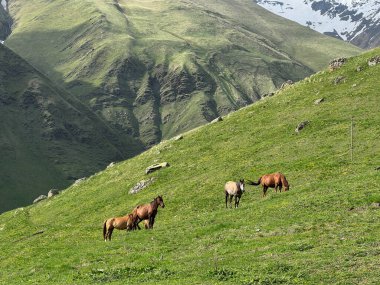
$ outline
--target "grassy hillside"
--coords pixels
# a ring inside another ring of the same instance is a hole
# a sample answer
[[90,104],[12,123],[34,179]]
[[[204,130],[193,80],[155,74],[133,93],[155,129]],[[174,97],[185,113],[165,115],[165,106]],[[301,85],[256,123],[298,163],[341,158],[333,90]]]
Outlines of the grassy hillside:
[[76,1],[72,0],[46,1],[34,0],[26,1],[14,0],[9,2],[9,12],[14,22],[13,31],[5,43],[47,75],[67,88],[95,111],[120,133],[128,133],[139,139],[148,147],[164,139],[208,122],[214,118],[258,100],[264,94],[273,92],[286,80],[298,81],[324,66],[331,58],[357,54],[360,50],[350,45],[324,36],[267,12],[251,1],[245,0],[220,0],[207,3],[203,1],[116,0]]
[[[5,213],[0,216],[0,250],[2,265],[0,280],[5,284],[207,284],[378,284],[380,209],[371,203],[380,203],[379,160],[380,148],[379,83],[380,65],[369,67],[366,60],[380,53],[378,49],[359,57],[352,58],[340,69],[333,72],[324,71],[310,77],[299,83],[228,116],[221,122],[205,126],[185,134],[181,141],[169,140],[136,157],[95,175],[51,199],[32,206]],[[115,231],[112,242],[105,243],[102,239],[102,223],[106,218],[126,214],[138,204],[151,201],[158,193],[163,195],[166,207],[159,210],[154,229],[131,232]],[[272,191],[263,199],[259,188],[250,186],[242,198],[239,209],[225,209],[223,188],[224,182],[241,178],[256,180],[261,174],[280,170],[286,175],[291,185],[291,191],[277,194]],[[155,183],[134,196],[127,193],[138,181],[155,176]],[[157,161],[168,161],[170,167],[148,175],[144,174],[145,167]],[[351,117],[354,118],[353,139],[354,145],[352,162],[350,155],[350,135]],[[309,125],[297,135],[294,130],[298,123],[309,119]],[[314,99],[325,98],[323,103],[315,106]],[[339,77],[344,79],[338,84],[332,83]]]
[[77,179],[103,169],[110,161],[126,159],[142,149],[131,137],[129,145],[123,142],[128,138],[120,138],[103,122],[85,106],[72,96],[58,88],[49,80],[37,71],[29,64],[4,46],[0,45],[0,155],[1,159],[0,168],[0,212],[29,204],[40,194],[46,194],[52,188],[65,188]]

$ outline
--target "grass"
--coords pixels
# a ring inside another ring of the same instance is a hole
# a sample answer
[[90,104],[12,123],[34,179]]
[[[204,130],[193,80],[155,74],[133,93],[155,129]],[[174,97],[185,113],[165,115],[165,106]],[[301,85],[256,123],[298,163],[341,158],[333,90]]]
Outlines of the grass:
[[[42,283],[47,284],[246,284],[377,284],[380,248],[378,237],[380,233],[378,208],[370,205],[377,200],[380,181],[378,176],[380,119],[376,111],[379,104],[378,79],[380,65],[369,67],[366,63],[369,58],[380,53],[378,49],[352,59],[340,69],[333,72],[323,71],[256,103],[228,116],[221,122],[208,125],[184,134],[184,139],[165,141],[136,157],[117,164],[113,167],[92,176],[77,186],[72,186],[58,196],[35,205],[5,213],[0,216],[0,236],[2,268],[0,278],[4,284]],[[159,210],[154,230],[129,232],[115,231],[112,242],[103,242],[101,234],[103,221],[107,218],[128,213],[138,204],[148,202],[158,194],[162,194],[167,207]],[[225,181],[242,178],[256,180],[260,175],[275,171],[283,171],[290,183],[290,191],[276,194],[272,190],[262,199],[260,189],[251,185],[243,196],[238,209],[225,209],[223,187]],[[135,195],[128,194],[129,189],[142,179],[146,179],[145,167],[157,161],[167,161],[171,166],[148,176],[157,178],[152,185]],[[350,123],[354,116],[354,160],[350,160]],[[307,119],[311,123],[297,135],[294,130],[298,123]],[[332,82],[338,76],[346,76],[346,81],[336,85]],[[315,106],[314,99],[325,97],[325,102]],[[356,66],[362,66],[362,71],[356,72]]]

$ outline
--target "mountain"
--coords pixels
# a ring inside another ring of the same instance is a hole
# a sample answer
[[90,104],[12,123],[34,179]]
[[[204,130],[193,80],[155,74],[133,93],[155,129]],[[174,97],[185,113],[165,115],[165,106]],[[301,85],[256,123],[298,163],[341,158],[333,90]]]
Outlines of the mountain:
[[349,42],[362,48],[373,48],[380,45],[380,2],[376,0],[287,0],[281,1],[261,0],[257,0],[256,3],[268,10],[276,14],[309,27],[321,33],[335,37]]
[[198,0],[186,1],[169,0],[129,1],[81,1],[71,0],[41,1],[33,0],[27,1],[13,0],[8,2],[8,10],[13,22],[11,35],[6,39],[5,44],[58,84],[73,94],[120,134],[129,134],[142,142],[145,147],[149,147],[165,139],[208,122],[216,117],[245,106],[276,90],[286,80],[298,81],[325,66],[332,58],[356,54],[361,51],[350,45],[319,34],[309,29],[269,13],[251,1],[245,0],[220,0],[210,3]]
[[[184,134],[183,139],[166,141],[135,157],[94,175],[54,197],[31,206],[0,214],[0,246],[1,260],[0,283],[7,284],[269,284],[378,284],[380,217],[379,173],[380,149],[379,133],[380,119],[378,108],[380,101],[380,48],[360,56],[348,59],[340,69],[319,72],[260,101],[227,116],[221,122],[213,123]],[[166,208],[158,208],[154,229],[129,232],[114,230],[112,241],[105,243],[102,236],[102,226],[105,219],[129,213],[136,205],[149,202],[159,194],[163,196]],[[280,170],[290,183],[290,192],[275,193],[271,188],[263,199],[261,188],[247,185],[238,209],[226,209],[223,188],[226,181],[244,178],[257,181],[260,175]],[[146,176],[145,167],[156,161],[168,161],[170,166]],[[127,193],[138,181],[153,178],[153,183],[137,194]],[[306,120],[310,123],[297,134],[294,130],[299,123]],[[369,66],[368,61],[377,56],[378,65]],[[350,148],[352,126],[353,147],[352,158]],[[317,105],[314,101],[322,98],[323,102]]]
[[11,18],[8,13],[7,5],[7,1],[5,0],[1,0],[0,11],[0,43],[4,43],[3,42],[11,32],[11,28],[12,22]]
[[0,168],[0,212],[29,204],[40,194],[46,194],[52,188],[62,189],[77,179],[103,169],[109,162],[128,158],[142,150],[140,143],[131,138],[117,136],[103,121],[74,97],[56,86],[24,60],[4,46],[0,44],[0,155],[1,159]]

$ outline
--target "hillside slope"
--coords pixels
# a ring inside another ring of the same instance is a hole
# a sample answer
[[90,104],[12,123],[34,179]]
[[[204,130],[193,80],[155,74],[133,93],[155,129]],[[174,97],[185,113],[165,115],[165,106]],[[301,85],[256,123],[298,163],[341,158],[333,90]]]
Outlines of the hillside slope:
[[122,139],[117,136],[92,112],[76,99],[60,89],[26,62],[7,48],[0,44],[0,155],[1,159],[0,168],[0,212],[29,204],[40,194],[47,194],[49,189],[66,187],[77,179],[103,169],[110,161],[126,159],[142,149],[131,137],[129,145],[125,144],[126,137]]
[[184,1],[171,0],[127,1],[106,0],[88,1],[61,0],[57,1],[14,0],[9,2],[9,13],[14,22],[12,33],[6,41],[6,45],[25,58],[50,78],[67,88],[108,122],[117,132],[130,134],[142,141],[145,146],[150,146],[164,139],[208,122],[217,117],[256,101],[264,94],[273,92],[286,80],[297,81],[326,65],[332,58],[357,54],[359,50],[352,46],[319,34],[268,12],[249,0],[220,0],[209,3],[200,0]]
[[[138,156],[92,176],[88,180],[70,188],[58,196],[36,205],[2,214],[0,218],[0,250],[2,265],[0,280],[5,284],[41,283],[46,284],[95,284],[102,283],[127,284],[378,284],[380,211],[377,205],[380,201],[379,157],[380,153],[380,117],[378,111],[380,100],[379,87],[380,64],[368,67],[367,60],[380,53],[379,48],[362,56],[350,59],[340,70],[321,72],[264,100],[230,115],[221,122],[205,126],[185,134],[183,139],[166,141]],[[148,202],[159,193],[163,195],[166,207],[159,209],[154,230],[130,232],[115,231],[112,242],[105,243],[102,238],[102,223],[106,218],[126,214],[138,204]],[[242,198],[239,209],[225,209],[223,187],[225,181],[238,179],[242,177],[255,180],[261,175],[273,171],[283,171],[291,184],[290,191],[283,193],[269,192],[266,198],[262,198],[260,189],[250,186]],[[156,161],[168,161],[171,167],[147,175],[156,179],[152,185],[135,195],[128,194],[129,189],[142,179],[146,179],[145,167]],[[350,155],[350,129],[352,116],[354,120],[353,137],[354,147],[352,162]],[[298,123],[305,120],[311,122],[297,135],[294,130]],[[315,106],[314,101],[322,97],[326,100]]]

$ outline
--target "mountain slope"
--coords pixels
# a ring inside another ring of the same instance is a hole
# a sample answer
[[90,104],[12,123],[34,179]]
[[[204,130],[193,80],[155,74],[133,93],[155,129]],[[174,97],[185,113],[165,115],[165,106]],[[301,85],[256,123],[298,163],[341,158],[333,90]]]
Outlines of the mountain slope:
[[255,2],[270,11],[276,14],[309,27],[320,32],[349,42],[363,48],[373,48],[380,45],[380,3],[375,0],[324,0],[320,1],[310,0],[305,1],[297,0],[273,1],[263,0],[259,0]]
[[35,1],[12,0],[9,4],[9,12],[14,22],[13,31],[6,41],[6,45],[20,54],[48,76],[61,84],[88,105],[120,133],[128,133],[141,140],[145,146],[150,146],[164,139],[208,122],[214,118],[258,100],[264,94],[273,92],[286,80],[298,81],[326,64],[332,58],[356,54],[360,51],[351,46],[321,35],[269,13],[250,1],[240,0],[231,1],[221,0],[210,3],[202,1],[161,1],[157,0],[143,1]]
[[[167,141],[134,158],[118,164],[69,189],[60,195],[36,205],[0,215],[0,248],[2,263],[0,280],[7,284],[37,283],[52,284],[93,284],[100,283],[127,284],[374,284],[378,283],[380,218],[379,201],[380,182],[378,168],[380,149],[379,85],[380,65],[368,66],[368,60],[376,55],[380,58],[380,48],[362,56],[350,59],[342,68],[331,72],[323,71],[276,94],[230,115],[221,122],[205,126],[185,134],[183,139]],[[138,204],[148,202],[159,193],[163,195],[166,207],[159,209],[154,230],[133,232],[115,231],[112,242],[105,243],[102,238],[102,223],[106,218],[128,213]],[[223,187],[226,181],[244,177],[256,181],[261,174],[282,171],[290,182],[290,191],[283,193],[269,192],[266,198],[261,198],[261,189],[250,186],[242,197],[239,209],[225,209]],[[152,185],[135,195],[128,194],[128,189],[147,176],[156,178]],[[156,161],[168,161],[169,167],[145,176],[145,167]],[[354,117],[353,139],[354,145],[352,162],[350,154],[350,129]],[[310,123],[297,135],[294,130],[298,123],[306,120]],[[315,105],[314,100],[326,98],[321,104]]]
[[[141,149],[133,139],[129,139],[129,147],[98,118],[91,111],[70,95],[58,88],[26,62],[5,47],[0,44],[0,154],[1,158],[0,169],[0,191],[2,199],[0,201],[0,212],[25,205],[30,204],[36,196],[47,193],[49,189],[65,187],[77,179],[104,168],[110,161],[128,158]],[[125,136],[124,141],[128,140]]]

